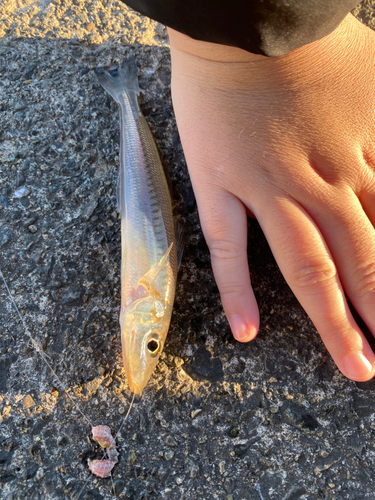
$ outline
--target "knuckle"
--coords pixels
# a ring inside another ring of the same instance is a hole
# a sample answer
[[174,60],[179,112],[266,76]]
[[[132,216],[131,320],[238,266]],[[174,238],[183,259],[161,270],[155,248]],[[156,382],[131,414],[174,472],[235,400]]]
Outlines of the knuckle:
[[310,289],[319,288],[330,285],[336,281],[337,271],[334,265],[329,262],[323,262],[321,263],[309,263],[309,264],[296,267],[292,276],[292,281],[297,288],[304,289]]
[[226,282],[225,284],[221,284],[220,287],[220,294],[222,298],[229,297],[238,296],[243,296],[246,292],[246,288],[243,284],[236,282]]
[[357,270],[356,277],[356,283],[357,293],[362,297],[371,296],[372,300],[375,293],[375,262],[371,262],[361,267]]
[[241,249],[237,245],[230,241],[224,240],[213,240],[209,242],[209,248],[212,261],[216,259],[223,260],[234,260],[239,259],[242,255]]

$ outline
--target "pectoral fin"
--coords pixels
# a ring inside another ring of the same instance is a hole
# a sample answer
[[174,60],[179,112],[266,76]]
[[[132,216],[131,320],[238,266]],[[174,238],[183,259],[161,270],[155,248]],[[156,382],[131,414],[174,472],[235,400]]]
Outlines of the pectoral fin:
[[159,274],[163,268],[167,260],[173,245],[173,241],[166,252],[157,264],[156,264],[143,276],[139,279],[138,284],[146,288],[150,292],[153,287],[153,285]]

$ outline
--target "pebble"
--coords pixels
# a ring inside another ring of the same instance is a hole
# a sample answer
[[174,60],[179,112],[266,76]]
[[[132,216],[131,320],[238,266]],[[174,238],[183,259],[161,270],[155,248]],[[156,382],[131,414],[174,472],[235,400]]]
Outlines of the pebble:
[[17,198],[22,198],[28,196],[29,193],[30,195],[30,191],[27,187],[23,186],[22,186],[14,192],[14,196]]
[[195,409],[197,410],[193,410],[191,413],[191,418],[193,419],[199,415],[203,410],[201,409]]
[[241,457],[245,455],[247,451],[248,447],[246,444],[239,444],[235,446],[234,447],[234,452],[236,456]]
[[235,426],[232,426],[229,430],[229,435],[231,438],[235,438],[238,437],[239,433],[239,428]]
[[25,226],[30,226],[34,224],[37,220],[38,218],[36,216],[32,216],[34,217],[31,217],[25,220],[24,223]]
[[164,451],[164,456],[165,460],[169,461],[173,459],[174,455],[174,452],[170,450],[169,450],[165,452]]
[[113,484],[111,492],[113,495],[118,496],[122,493],[125,487],[125,481],[122,479],[117,479],[117,480],[113,482]]
[[12,240],[13,235],[13,231],[8,228],[9,227],[2,225],[4,226],[0,227],[0,246],[5,244]]
[[39,468],[36,473],[36,474],[35,478],[39,480],[43,478],[45,473],[44,472],[42,468]]
[[26,395],[23,402],[23,407],[27,409],[32,407],[36,405],[36,404],[31,395]]
[[168,435],[166,439],[165,440],[165,444],[168,446],[177,446],[178,444],[172,437]]
[[137,458],[136,454],[134,450],[129,450],[127,462],[127,466],[128,465],[130,466],[134,464]]
[[184,479],[183,477],[177,477],[176,480],[177,485],[181,485],[183,483]]
[[219,467],[220,474],[223,475],[225,471],[225,463],[227,462],[223,461],[220,461],[218,465]]
[[160,419],[159,422],[161,427],[165,428],[169,428],[170,425],[169,422],[164,419]]
[[176,356],[175,358],[174,356],[174,362],[176,367],[179,367],[183,365],[184,364],[184,360]]

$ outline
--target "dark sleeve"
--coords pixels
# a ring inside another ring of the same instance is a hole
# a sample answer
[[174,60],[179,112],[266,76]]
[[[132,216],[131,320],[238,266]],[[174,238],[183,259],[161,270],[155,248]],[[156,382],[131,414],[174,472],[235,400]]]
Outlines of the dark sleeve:
[[321,38],[333,31],[349,12],[353,8],[358,4],[358,0],[124,0],[125,3],[135,10],[195,39],[238,47],[253,53],[269,56],[280,56],[297,48]]

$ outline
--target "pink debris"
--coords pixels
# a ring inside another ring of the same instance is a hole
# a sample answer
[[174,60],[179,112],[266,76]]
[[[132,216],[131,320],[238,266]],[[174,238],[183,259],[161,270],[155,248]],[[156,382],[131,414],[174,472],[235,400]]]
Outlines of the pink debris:
[[116,444],[114,438],[113,438],[109,427],[105,425],[99,425],[92,428],[92,437],[94,441],[98,442],[101,447],[106,448],[116,448]]
[[109,477],[113,468],[117,462],[117,459],[116,461],[112,460],[104,460],[106,459],[101,460],[95,459],[97,460],[88,460],[88,465],[91,472],[97,476],[103,478]]
[[96,460],[88,460],[88,465],[91,472],[99,477],[104,478],[109,477],[113,468],[117,462],[118,453],[116,449],[116,444],[109,427],[104,425],[99,425],[92,428],[92,437],[94,441],[98,442],[101,447],[106,449],[108,459]]

